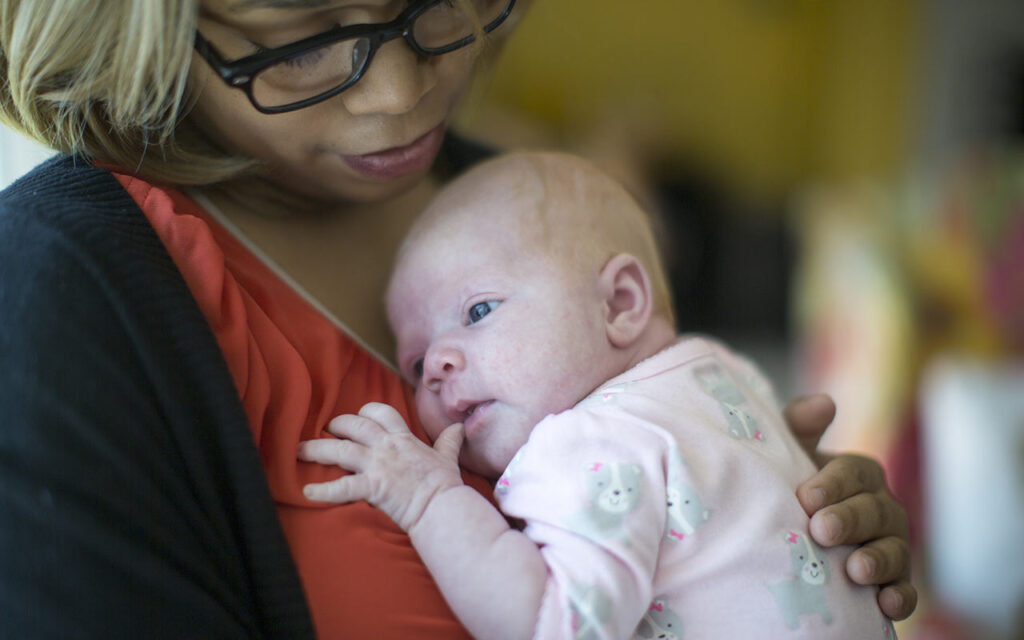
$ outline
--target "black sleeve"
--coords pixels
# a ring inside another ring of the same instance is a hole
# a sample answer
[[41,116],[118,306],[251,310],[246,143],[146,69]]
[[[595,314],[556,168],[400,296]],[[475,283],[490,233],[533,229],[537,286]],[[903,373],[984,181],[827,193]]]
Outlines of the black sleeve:
[[[184,340],[180,327],[205,327],[170,262],[139,212],[114,211],[120,222],[111,226],[97,218],[68,221],[58,216],[20,214],[16,202],[0,202],[0,638],[309,637],[312,633],[304,600],[244,418],[211,335]],[[155,269],[124,257],[141,248],[160,258]]]

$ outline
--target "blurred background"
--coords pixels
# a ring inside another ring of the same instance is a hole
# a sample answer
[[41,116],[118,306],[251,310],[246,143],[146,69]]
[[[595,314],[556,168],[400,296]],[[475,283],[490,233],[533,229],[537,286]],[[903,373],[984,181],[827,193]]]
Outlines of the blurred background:
[[[824,390],[834,395],[840,410],[825,443],[830,448],[866,452],[884,461],[890,486],[910,512],[915,581],[923,596],[915,614],[896,628],[904,640],[1024,638],[1024,432],[1024,3],[1019,0],[666,0],[535,0],[459,115],[456,127],[465,134],[503,148],[558,147],[585,154],[622,179],[655,212],[682,330],[713,332],[754,357],[772,375],[781,398]],[[0,187],[46,156],[46,151],[0,129]]]

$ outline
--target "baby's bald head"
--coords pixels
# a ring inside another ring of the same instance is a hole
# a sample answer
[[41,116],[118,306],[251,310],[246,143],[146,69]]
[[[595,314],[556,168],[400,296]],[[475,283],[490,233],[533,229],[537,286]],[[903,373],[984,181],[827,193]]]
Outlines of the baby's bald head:
[[560,266],[577,271],[583,276],[596,275],[613,255],[625,253],[635,256],[647,271],[651,284],[654,313],[672,322],[671,299],[647,214],[621,185],[585,160],[568,154],[552,152],[520,152],[508,154],[480,164],[445,187],[413,225],[400,251],[395,275],[399,276],[403,264],[424,251],[431,252],[443,247],[471,250],[474,242],[484,250],[493,243],[515,243],[525,251],[540,251]]

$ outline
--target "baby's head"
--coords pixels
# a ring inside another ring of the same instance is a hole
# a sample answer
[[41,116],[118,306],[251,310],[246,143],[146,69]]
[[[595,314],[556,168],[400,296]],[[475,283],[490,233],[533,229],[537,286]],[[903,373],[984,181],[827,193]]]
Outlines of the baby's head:
[[398,345],[398,362],[402,375],[415,386],[419,416],[432,439],[448,424],[464,421],[467,433],[461,462],[474,471],[496,478],[542,417],[568,409],[605,381],[666,346],[674,339],[670,299],[647,216],[620,185],[582,159],[559,153],[514,153],[483,163],[447,186],[416,221],[400,251],[387,295],[388,317]]

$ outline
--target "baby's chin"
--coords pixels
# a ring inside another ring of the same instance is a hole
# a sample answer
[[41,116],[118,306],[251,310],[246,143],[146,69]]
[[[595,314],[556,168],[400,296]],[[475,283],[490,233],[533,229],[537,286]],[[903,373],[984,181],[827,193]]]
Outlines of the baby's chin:
[[508,461],[495,461],[476,455],[464,445],[459,457],[459,463],[462,468],[488,479],[488,480],[495,481],[503,474],[505,469],[508,465]]

